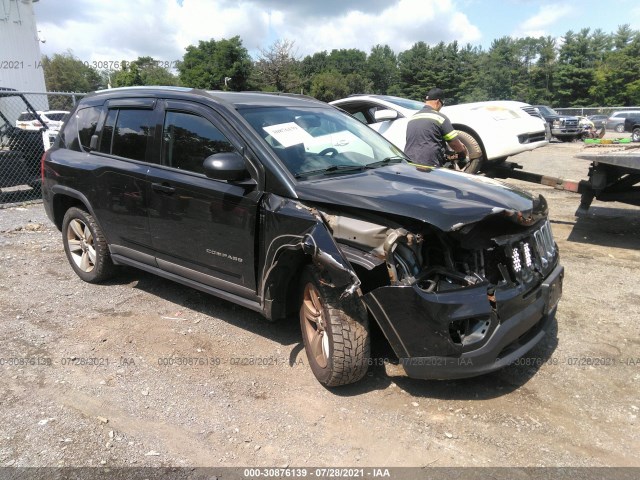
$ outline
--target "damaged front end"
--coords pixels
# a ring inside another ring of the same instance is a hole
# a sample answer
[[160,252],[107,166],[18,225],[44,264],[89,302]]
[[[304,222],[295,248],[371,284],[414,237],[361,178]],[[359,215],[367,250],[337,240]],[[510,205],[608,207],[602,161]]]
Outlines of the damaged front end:
[[563,269],[546,214],[546,203],[537,215],[526,215],[503,210],[468,224],[457,224],[447,232],[422,221],[355,211],[348,215],[325,208],[310,207],[300,202],[272,195],[265,199],[263,225],[267,242],[261,256],[265,259],[262,279],[265,313],[270,319],[285,315],[291,302],[280,294],[293,289],[282,287],[293,282],[300,265],[311,260],[322,274],[322,281],[343,298],[359,295],[385,335],[408,375],[417,378],[460,378],[478,375],[502,368],[523,355],[543,338],[554,315],[562,290]]
[[[351,257],[362,282],[363,300],[386,336],[409,376],[420,378],[462,378],[486,373],[503,367],[523,355],[543,337],[561,296],[563,272],[549,223],[544,214],[535,219],[505,211],[469,225],[458,225],[455,231],[443,232],[432,226],[414,223],[409,227],[391,228],[374,223],[338,215],[325,215],[335,238]],[[357,250],[369,256],[368,262],[357,261]]]

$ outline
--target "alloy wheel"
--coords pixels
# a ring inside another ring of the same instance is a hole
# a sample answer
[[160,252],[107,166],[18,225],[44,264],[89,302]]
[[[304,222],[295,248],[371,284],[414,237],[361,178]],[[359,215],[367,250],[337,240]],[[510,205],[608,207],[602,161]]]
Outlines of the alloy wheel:
[[324,314],[324,310],[319,292],[313,284],[309,283],[305,286],[303,298],[303,303],[301,311],[304,321],[305,332],[308,340],[311,352],[317,363],[322,368],[326,368],[327,366],[330,353],[328,333],[326,329],[326,320]]
[[94,238],[89,227],[83,222],[77,218],[70,221],[66,232],[69,251],[73,260],[78,268],[84,272],[90,272],[94,269],[96,261],[96,253],[94,243]]

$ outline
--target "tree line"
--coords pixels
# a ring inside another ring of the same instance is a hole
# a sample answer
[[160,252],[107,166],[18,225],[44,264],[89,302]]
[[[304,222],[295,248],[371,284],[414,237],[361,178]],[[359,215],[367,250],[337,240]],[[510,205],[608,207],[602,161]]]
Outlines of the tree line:
[[[141,85],[178,85],[204,89],[242,91],[246,90],[303,93],[327,102],[356,93],[388,94],[419,100],[434,86],[444,88],[451,103],[493,100],[516,100],[534,104],[546,104],[559,107],[620,106],[640,105],[640,32],[622,24],[613,34],[585,28],[577,32],[569,31],[558,40],[550,36],[518,38],[504,37],[494,40],[488,50],[469,44],[462,46],[457,42],[430,45],[420,41],[407,50],[396,53],[387,45],[376,45],[367,53],[358,49],[336,49],[300,57],[294,41],[280,40],[261,50],[254,61],[238,36],[227,39],[202,41],[187,47],[182,60],[176,63],[176,71],[171,71],[153,58],[145,56],[130,62],[120,62],[117,70],[98,70],[79,60],[70,52],[43,57],[43,63],[47,90],[86,92],[102,88]],[[65,97],[53,101],[68,102]]]

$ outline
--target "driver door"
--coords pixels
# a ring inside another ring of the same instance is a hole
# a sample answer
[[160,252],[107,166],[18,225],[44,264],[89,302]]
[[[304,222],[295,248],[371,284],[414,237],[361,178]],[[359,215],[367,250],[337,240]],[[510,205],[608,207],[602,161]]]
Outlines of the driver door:
[[256,276],[254,264],[258,204],[260,193],[254,181],[243,185],[210,179],[204,175],[203,160],[214,153],[240,151],[243,145],[211,108],[189,102],[169,100],[165,102],[160,143],[160,164],[151,168],[148,175],[151,190],[149,212],[149,221],[152,245],[160,268],[205,284],[249,298],[256,297]]

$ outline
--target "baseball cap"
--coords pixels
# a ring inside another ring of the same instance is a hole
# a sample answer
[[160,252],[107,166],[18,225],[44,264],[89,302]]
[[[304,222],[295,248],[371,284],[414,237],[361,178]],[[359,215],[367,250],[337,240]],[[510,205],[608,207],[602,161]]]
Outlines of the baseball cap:
[[427,93],[426,98],[426,100],[444,100],[445,96],[445,92],[441,89],[436,87],[437,88],[433,88]]

